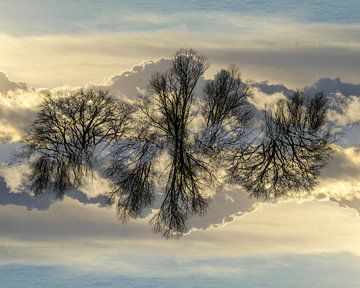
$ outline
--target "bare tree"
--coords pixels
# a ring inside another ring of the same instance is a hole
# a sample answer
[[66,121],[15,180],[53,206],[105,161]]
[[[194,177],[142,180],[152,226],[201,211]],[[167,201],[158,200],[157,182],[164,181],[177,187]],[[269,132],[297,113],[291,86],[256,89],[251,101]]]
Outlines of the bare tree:
[[[136,111],[128,105],[117,101],[106,92],[92,89],[82,89],[70,94],[46,99],[42,105],[36,119],[24,140],[32,171],[30,177],[35,194],[40,194],[49,187],[61,198],[68,189],[78,187],[86,176],[94,171],[95,152],[102,149],[111,150],[111,160],[107,165],[107,176],[112,180],[112,189],[109,193],[109,200],[116,203],[120,219],[124,221],[137,217],[159,197],[161,201],[157,211],[151,220],[154,230],[166,237],[180,236],[188,230],[188,217],[205,214],[208,206],[208,200],[205,195],[206,189],[216,177],[214,171],[222,165],[227,169],[230,180],[245,187],[254,197],[266,199],[279,197],[291,191],[310,190],[315,186],[317,177],[331,155],[333,137],[327,124],[327,100],[322,92],[308,98],[299,90],[290,98],[280,100],[265,109],[261,137],[253,137],[251,122],[253,115],[248,99],[251,94],[250,87],[241,80],[239,71],[235,66],[222,70],[211,80],[206,81],[200,98],[196,93],[199,81],[208,67],[204,56],[192,50],[180,49],[173,58],[171,68],[166,72],[153,74],[149,84],[149,94],[141,98]],[[159,174],[159,156],[167,156],[168,162]],[[166,185],[157,185],[164,174]],[[164,187],[163,191],[156,192],[155,187]],[[203,124],[195,126],[194,122]]]
[[[113,165],[112,174],[115,179],[114,195],[118,195],[121,216],[136,217],[142,208],[151,202],[153,198],[151,175],[153,175],[152,162],[161,151],[168,153],[171,159],[168,170],[168,178],[164,194],[164,199],[158,211],[152,220],[155,231],[160,233],[166,237],[169,237],[184,233],[187,229],[187,218],[191,215],[204,213],[208,204],[201,194],[201,183],[200,174],[204,171],[208,172],[206,164],[193,153],[193,145],[191,136],[189,132],[189,124],[191,120],[192,106],[194,99],[194,91],[199,79],[203,74],[207,67],[204,57],[192,50],[178,50],[173,59],[171,69],[165,73],[154,73],[150,81],[150,95],[144,98],[139,106],[144,129],[137,139],[139,143],[138,152],[132,154],[128,168],[122,167],[118,159],[125,156],[128,162],[127,152],[119,150],[121,156],[113,158],[118,162]],[[154,151],[150,157],[145,155],[149,150]]]
[[100,146],[104,149],[108,145],[118,141],[125,131],[131,110],[129,105],[118,102],[105,91],[90,89],[81,89],[75,92],[47,98],[42,104],[35,120],[24,139],[25,149],[30,160],[31,172],[30,179],[35,195],[41,194],[46,188],[50,188],[56,193],[57,197],[62,197],[67,189],[79,187],[84,177],[93,171],[93,164],[95,148]]
[[148,136],[155,136],[155,134],[150,135],[147,131],[140,129],[141,132],[131,138],[117,144],[112,154],[112,160],[107,172],[112,181],[112,190],[109,196],[110,202],[116,201],[119,218],[125,222],[130,218],[136,218],[142,211],[145,207],[151,205],[154,199],[154,179],[155,175],[153,162],[159,154],[160,150],[159,146],[156,142],[155,137],[149,138],[145,138]]
[[240,73],[236,66],[232,66],[227,70],[223,69],[215,75],[214,80],[209,80],[204,87],[204,93],[202,108],[202,114],[205,119],[206,124],[199,140],[202,147],[207,150],[213,157],[230,149],[239,149],[243,146],[243,142],[249,127],[248,124],[252,116],[252,110],[247,100],[247,98],[251,95],[250,86],[245,83],[241,80]]
[[332,148],[332,136],[326,124],[327,102],[323,93],[319,93],[311,97],[306,97],[302,92],[298,91],[290,98],[285,100],[280,100],[273,106],[264,110],[264,119],[263,138],[259,140],[257,145],[253,145],[244,153],[243,151],[234,156],[230,170],[232,177],[250,191],[256,198],[275,198],[286,194],[292,191],[298,191],[302,189],[311,190],[316,183],[316,179],[323,167],[328,161]]
[[[167,73],[154,73],[150,81],[150,95],[142,98],[139,108],[137,131],[132,139],[122,143],[115,152],[109,174],[113,181],[113,190],[110,198],[117,198],[118,211],[122,220],[137,217],[145,207],[154,202],[154,182],[157,177],[154,167],[155,160],[163,153],[170,155],[170,162],[167,168],[167,179],[160,208],[151,220],[155,231],[166,237],[181,235],[187,231],[187,221],[190,216],[204,214],[209,203],[204,194],[206,180],[208,185],[214,177],[214,169],[225,164],[231,180],[243,186],[255,197],[268,199],[286,194],[290,190],[294,191],[302,189],[311,190],[314,186],[321,169],[327,162],[331,152],[331,137],[326,121],[327,105],[325,96],[321,93],[309,98],[301,92],[296,92],[293,97],[278,102],[264,111],[264,125],[261,138],[251,139],[250,121],[253,115],[251,106],[247,100],[251,94],[250,87],[241,80],[239,70],[234,65],[227,70],[223,69],[204,85],[203,97],[197,97],[194,92],[199,79],[207,67],[204,56],[198,54],[192,50],[180,50],[174,56],[171,68]],[[197,113],[195,108],[199,106],[204,125],[196,130],[190,128],[190,123]]]

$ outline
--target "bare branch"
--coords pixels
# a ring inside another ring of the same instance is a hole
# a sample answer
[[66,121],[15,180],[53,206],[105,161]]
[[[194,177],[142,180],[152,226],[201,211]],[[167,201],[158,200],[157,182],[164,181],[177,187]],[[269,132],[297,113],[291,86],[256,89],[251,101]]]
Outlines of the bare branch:
[[130,114],[132,110],[129,105],[118,102],[105,91],[90,89],[81,89],[73,93],[47,98],[42,104],[35,120],[24,139],[26,151],[31,163],[31,175],[32,187],[36,195],[41,194],[46,188],[51,187],[58,197],[62,197],[68,189],[78,187],[85,176],[92,173],[93,169],[94,153],[97,146],[105,146],[118,141],[125,132]]
[[278,101],[274,106],[265,110],[264,137],[262,143],[252,146],[245,152],[236,156],[230,170],[233,178],[247,188],[256,198],[275,198],[287,194],[292,191],[297,191],[303,189],[308,191],[312,189],[316,183],[316,179],[324,165],[326,165],[332,150],[332,137],[326,125],[326,100],[323,94],[319,93],[311,98],[306,98],[302,92],[298,91],[290,99]]
[[252,116],[252,111],[247,99],[251,94],[249,86],[242,82],[238,68],[233,66],[228,70],[223,69],[215,75],[214,79],[207,82],[204,89],[204,102],[202,108],[202,113],[206,123],[205,128],[198,140],[205,151],[213,156],[217,156],[222,152],[235,146],[241,147],[249,121]]

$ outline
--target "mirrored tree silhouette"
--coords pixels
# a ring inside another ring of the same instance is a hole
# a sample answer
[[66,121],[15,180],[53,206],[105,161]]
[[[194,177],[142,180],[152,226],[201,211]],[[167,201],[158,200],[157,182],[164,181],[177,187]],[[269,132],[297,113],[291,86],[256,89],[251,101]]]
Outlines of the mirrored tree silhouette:
[[227,70],[223,69],[215,75],[214,80],[210,80],[206,83],[204,88],[202,108],[201,111],[205,121],[205,128],[198,139],[201,147],[206,150],[213,157],[233,149],[240,150],[244,148],[245,141],[249,128],[249,122],[252,117],[252,108],[247,101],[249,96],[251,95],[250,86],[245,83],[241,80],[240,73],[236,66],[232,66]]
[[131,110],[129,105],[118,102],[105,91],[90,89],[80,89],[80,90],[46,98],[41,105],[36,119],[29,129],[24,139],[24,147],[30,162],[31,173],[29,177],[33,191],[37,195],[41,194],[47,188],[56,193],[56,197],[62,197],[68,189],[79,187],[86,176],[93,171],[95,149],[100,146],[105,147],[119,140],[125,131]]
[[[154,198],[153,184],[154,171],[152,166],[155,158],[163,151],[170,156],[170,163],[167,169],[167,180],[162,203],[158,211],[152,219],[154,230],[168,238],[186,232],[187,228],[186,223],[189,216],[196,214],[202,215],[207,207],[207,203],[201,193],[201,172],[210,173],[206,163],[194,153],[189,127],[194,99],[194,91],[199,79],[203,74],[207,67],[204,57],[192,50],[179,50],[173,58],[171,69],[164,73],[155,73],[150,80],[150,95],[142,99],[139,108],[142,128],[131,147],[136,147],[137,151],[132,153],[128,156],[129,146],[118,149],[118,157],[113,157],[117,161],[112,165],[111,174],[115,184],[114,190],[118,197],[118,208],[122,217],[136,217],[143,207],[151,203]],[[124,154],[129,165],[123,166],[123,160]]]
[[30,180],[36,196],[48,188],[61,198],[68,189],[79,187],[85,176],[94,172],[94,155],[98,148],[110,150],[112,155],[106,163],[106,176],[111,180],[112,189],[109,193],[110,203],[116,203],[119,218],[124,221],[138,217],[146,209],[157,208],[151,220],[154,230],[167,238],[182,235],[188,231],[188,219],[195,215],[203,215],[208,207],[207,191],[216,181],[217,170],[221,168],[227,171],[226,181],[243,186],[254,197],[261,199],[274,199],[292,192],[309,191],[314,188],[318,176],[331,155],[333,138],[326,118],[328,107],[325,95],[321,93],[309,96],[298,90],[292,97],[278,101],[264,110],[261,131],[253,124],[254,108],[248,100],[252,93],[249,85],[242,81],[237,67],[233,66],[218,72],[213,79],[204,81],[203,88],[198,85],[208,67],[205,57],[193,50],[182,50],[177,51],[167,72],[153,74],[150,80],[147,95],[140,97],[138,105],[134,107],[117,101],[105,91],[90,89],[82,89],[67,95],[47,98],[41,106],[36,119],[23,141],[31,164]]
[[[202,97],[195,95],[196,85],[207,68],[205,57],[192,50],[179,50],[175,55],[172,62],[172,67],[166,73],[156,73],[152,76],[149,87],[150,95],[142,98],[139,107],[141,127],[140,132],[133,143],[124,143],[115,153],[110,171],[110,175],[114,182],[112,197],[117,196],[117,205],[120,217],[124,220],[137,217],[144,207],[152,203],[154,199],[154,162],[161,153],[167,153],[171,161],[167,167],[167,182],[164,189],[162,202],[158,211],[151,220],[155,231],[166,237],[181,235],[187,231],[187,222],[189,217],[193,215],[204,215],[208,205],[204,190],[212,183],[214,166],[210,164],[221,152],[240,143],[248,122],[251,117],[251,111],[246,100],[249,94],[249,87],[241,81],[239,72],[236,67],[232,67],[228,70],[221,70],[214,79],[207,82],[204,88]],[[193,120],[199,114],[202,118],[205,124],[200,127],[190,127]],[[195,107],[201,107],[198,114]]]
[[311,97],[306,97],[303,92],[297,90],[291,98],[280,100],[272,106],[264,110],[264,117],[263,134],[258,144],[251,146],[244,152],[236,154],[231,164],[230,172],[232,177],[246,188],[254,197],[267,199],[280,197],[294,191],[305,190],[310,191],[316,183],[317,177],[331,155],[333,137],[326,122],[327,102],[324,93],[318,93]]

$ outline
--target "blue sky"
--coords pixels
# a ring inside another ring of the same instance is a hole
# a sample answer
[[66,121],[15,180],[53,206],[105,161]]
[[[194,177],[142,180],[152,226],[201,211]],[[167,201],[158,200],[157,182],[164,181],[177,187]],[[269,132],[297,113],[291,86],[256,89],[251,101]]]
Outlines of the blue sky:
[[[338,1],[334,0],[300,1],[266,1],[260,0],[250,1],[246,0],[240,1],[181,1],[181,3],[173,1],[62,1],[0,1],[0,24],[4,32],[20,35],[24,35],[51,33],[87,33],[97,31],[141,31],[163,29],[173,27],[181,24],[192,30],[205,30],[227,28],[221,22],[213,21],[211,13],[231,14],[241,16],[290,19],[297,22],[316,23],[345,23],[350,24],[359,23],[360,3],[355,0]],[[165,23],[155,22],[149,23],[138,17],[136,24],[125,16],[140,14],[153,15],[155,21],[156,16],[171,15],[178,20]],[[185,16],[190,13],[195,15],[189,19]]]
[[[195,287],[357,288],[360,282],[360,191],[360,91],[360,0],[268,1],[82,1],[0,1],[0,286],[5,288],[16,287]],[[50,194],[35,199],[24,182],[28,169],[27,163],[14,157],[24,133],[46,94],[91,85],[109,90],[114,96],[132,99],[146,88],[151,72],[165,70],[173,53],[181,47],[193,48],[206,55],[211,65],[204,78],[212,78],[216,71],[233,63],[239,66],[243,79],[253,84],[252,102],[258,110],[289,93],[289,89],[306,87],[308,93],[324,89],[331,99],[332,108],[328,118],[344,133],[333,158],[321,175],[319,184],[312,193],[274,203],[258,203],[239,187],[228,185],[213,197],[208,214],[191,220],[192,233],[179,240],[166,241],[151,231],[146,217],[123,225],[117,220],[115,208],[102,208],[99,195],[105,192],[109,183],[96,174],[94,179],[57,202]]]
[[[96,287],[110,288],[119,286],[128,288],[139,287],[155,288],[182,287],[203,287],[214,288],[221,287],[228,288],[232,287],[251,288],[257,287],[280,288],[322,288],[357,287],[359,281],[353,275],[360,273],[360,259],[348,254],[331,255],[287,256],[261,258],[257,257],[214,259],[203,261],[185,261],[179,263],[173,259],[148,259],[132,257],[132,261],[139,266],[147,265],[154,275],[126,275],[119,271],[105,272],[83,271],[60,266],[9,265],[0,267],[0,276],[3,288],[15,288],[19,287],[40,288],[52,287],[56,288],[65,287],[81,287],[85,288]],[[220,269],[230,271],[221,275],[212,275],[211,270]],[[178,270],[177,276],[173,276],[167,271],[169,267]],[[208,268],[208,272],[202,273],[197,272],[199,266]],[[163,271],[162,275],[156,276],[159,271]]]

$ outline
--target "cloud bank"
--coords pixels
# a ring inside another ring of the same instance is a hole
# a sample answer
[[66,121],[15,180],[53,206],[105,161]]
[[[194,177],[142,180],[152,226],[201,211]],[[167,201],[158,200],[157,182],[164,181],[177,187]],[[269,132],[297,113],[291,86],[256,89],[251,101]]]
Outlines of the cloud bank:
[[[9,80],[3,72],[0,100],[0,126],[1,136],[0,140],[4,143],[12,142],[17,143],[33,118],[41,101],[50,94],[54,94],[63,89],[73,89],[69,87],[63,87],[52,89],[37,89],[31,88],[25,83],[20,83]],[[357,208],[357,202],[360,197],[357,187],[360,187],[358,180],[360,175],[360,157],[357,148],[350,145],[343,148],[340,142],[334,156],[321,176],[319,185],[311,195],[303,195],[300,201],[309,201],[313,199],[329,199],[350,207]],[[358,106],[360,102],[360,85],[343,82],[340,78],[321,78],[312,85],[305,87],[305,93],[312,94],[322,90],[329,96],[331,109],[329,119],[345,131],[356,124],[360,119]],[[208,213],[203,217],[197,217],[191,220],[191,226],[195,229],[206,229],[233,221],[236,217],[253,211],[258,207],[258,203],[239,187],[225,185],[212,199]],[[0,189],[2,196],[0,200],[0,205],[11,205],[23,206],[28,209],[47,210],[55,202],[50,194],[35,198],[29,194],[28,188],[20,186],[27,169],[25,164],[17,164],[8,159],[0,168],[1,185]],[[106,89],[118,97],[133,100],[146,90],[149,79],[153,72],[166,70],[170,64],[170,60],[166,58],[161,58],[156,61],[147,61],[135,66],[130,70],[112,77],[103,84],[88,84],[102,89]],[[290,96],[294,90],[282,84],[274,84],[268,81],[252,82],[254,94],[250,100],[259,113],[267,105],[281,98]],[[107,192],[108,183],[99,176],[95,181],[86,183],[79,191],[71,191],[67,197],[77,200],[82,203],[103,205],[105,197],[101,195]],[[352,139],[355,144],[357,139]],[[150,209],[144,216],[151,212]]]
[[[199,20],[200,14],[188,11],[176,15],[152,14],[139,14],[125,15],[120,19],[125,19],[128,30],[141,24],[148,29],[110,31],[105,32],[93,30],[89,26],[86,30],[92,33],[48,33],[41,36],[33,35],[15,35],[0,31],[0,53],[3,57],[0,69],[9,73],[19,79],[24,79],[34,87],[53,87],[65,85],[81,86],[89,82],[101,81],[100,74],[108,78],[120,71],[124,71],[145,59],[155,59],[165,56],[170,57],[178,47],[191,47],[205,53],[213,63],[207,75],[212,75],[219,67],[234,63],[240,66],[245,78],[257,81],[267,79],[277,83],[282,82],[293,88],[310,84],[316,79],[322,77],[340,77],[350,82],[359,82],[358,68],[359,64],[359,23],[340,24],[308,23],[299,22],[289,19],[281,19],[275,15],[271,17],[261,17],[257,15],[238,15],[234,13],[221,13],[213,11]],[[158,22],[153,29],[154,22]],[[209,24],[201,26],[204,22]]]

